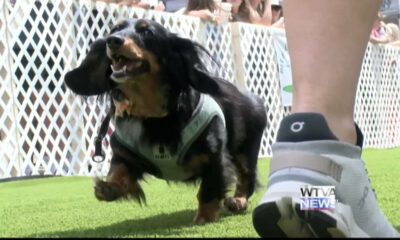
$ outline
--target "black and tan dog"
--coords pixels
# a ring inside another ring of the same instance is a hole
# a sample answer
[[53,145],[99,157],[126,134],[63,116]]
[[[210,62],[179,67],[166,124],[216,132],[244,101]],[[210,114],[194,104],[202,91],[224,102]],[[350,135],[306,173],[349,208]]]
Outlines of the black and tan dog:
[[[194,220],[197,224],[216,220],[223,200],[226,207],[233,212],[240,212],[246,209],[248,199],[254,192],[257,181],[256,173],[257,159],[261,140],[266,123],[266,113],[262,101],[257,97],[249,93],[240,92],[234,85],[225,80],[210,76],[205,67],[201,55],[208,56],[207,51],[197,43],[180,37],[168,31],[159,24],[148,20],[125,20],[114,26],[107,38],[96,40],[81,65],[68,73],[65,78],[66,85],[76,94],[86,96],[108,94],[112,102],[115,130],[110,139],[113,153],[110,169],[106,181],[96,181],[95,196],[100,200],[109,201],[130,198],[140,201],[144,200],[144,194],[139,183],[144,174],[151,174],[169,181],[183,181],[190,182],[201,180],[198,196],[199,206]],[[233,197],[227,197],[228,188],[236,180],[236,189]]]

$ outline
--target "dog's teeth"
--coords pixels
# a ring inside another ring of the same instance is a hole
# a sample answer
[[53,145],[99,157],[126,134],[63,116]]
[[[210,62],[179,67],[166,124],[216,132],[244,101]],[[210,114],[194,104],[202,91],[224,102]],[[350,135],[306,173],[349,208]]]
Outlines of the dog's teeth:
[[127,67],[126,65],[123,67],[123,71],[125,75],[127,72]]
[[115,69],[113,65],[111,65],[111,69],[114,73],[115,71]]

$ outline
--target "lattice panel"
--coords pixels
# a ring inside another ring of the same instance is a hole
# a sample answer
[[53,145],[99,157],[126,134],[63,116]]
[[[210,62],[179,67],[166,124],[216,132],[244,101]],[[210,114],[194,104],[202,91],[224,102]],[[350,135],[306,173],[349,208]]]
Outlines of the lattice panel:
[[14,87],[12,79],[11,61],[10,54],[9,36],[10,28],[8,18],[9,20],[9,9],[11,8],[11,4],[7,1],[0,3],[0,178],[21,175],[20,167],[21,162],[18,156],[19,153],[15,119],[15,113],[17,110],[13,104],[14,94]]
[[396,147],[400,145],[400,50],[396,48],[390,47],[385,48],[386,51],[384,59],[382,60],[384,72],[384,76],[382,96],[382,110],[384,115],[381,123],[382,127],[381,129],[384,133],[385,144],[380,147],[385,148],[391,148]]
[[274,142],[279,123],[284,114],[280,92],[280,84],[278,78],[278,71],[276,61],[276,55],[272,39],[274,34],[285,34],[277,29],[271,29],[267,30],[263,27],[242,23],[237,25],[235,36],[239,36],[238,39],[240,43],[236,46],[240,49],[235,49],[235,53],[240,55],[241,61],[237,66],[240,80],[244,82],[245,86],[252,92],[262,97],[264,101],[267,112],[267,127],[262,140],[260,156],[271,156],[271,144]]
[[203,27],[202,31],[199,32],[198,41],[200,43],[209,51],[216,63],[210,63],[209,70],[217,76],[227,80],[231,82],[236,83],[236,68],[233,55],[232,42],[231,28],[230,24],[216,25],[210,23],[202,24]]
[[364,143],[365,147],[386,148],[399,146],[400,142],[400,97],[399,62],[400,51],[396,48],[385,46],[379,46],[370,44],[367,49],[362,68],[356,101],[355,118],[360,127],[364,133],[365,141]]
[[200,30],[201,22],[199,19],[190,17],[166,12],[152,11],[146,11],[144,17],[148,19],[154,20],[162,25],[170,31],[177,34],[178,36],[190,39],[197,41],[198,34]]
[[[108,108],[107,104],[93,97],[85,99],[76,96],[63,86],[64,74],[75,67],[82,61],[92,42],[107,35],[111,27],[117,22],[126,18],[142,18],[153,19],[178,35],[197,41],[207,48],[221,66],[210,65],[210,69],[220,76],[263,97],[267,111],[268,121],[259,156],[271,156],[270,145],[274,142],[281,118],[290,113],[290,107],[282,107],[273,38],[278,34],[284,34],[283,30],[266,28],[242,23],[227,24],[219,26],[201,23],[200,19],[163,12],[156,12],[85,0],[17,0],[14,6],[7,1],[0,2],[0,174],[0,178],[19,176],[48,174],[53,175],[107,175],[111,153],[109,145],[109,137],[113,130],[112,125],[103,145],[108,160],[98,165],[90,159],[94,151],[94,139]],[[365,135],[365,146],[383,148],[400,146],[400,54],[399,50],[388,47],[379,47],[370,45],[366,54],[361,74],[355,116]]]
[[[60,1],[49,2],[45,1],[16,1],[16,5],[9,9],[8,25],[13,29],[9,31],[10,56],[12,63],[12,77],[15,89],[14,105],[17,110],[15,119],[18,124],[17,136],[19,142],[21,162],[21,175],[41,174],[68,174],[69,170],[67,156],[69,146],[65,145],[69,132],[68,125],[63,124],[64,118],[59,106],[65,106],[65,91],[62,87],[61,75],[64,70],[63,63],[64,53],[69,56],[69,52],[63,52],[63,42],[68,40],[62,31],[66,29],[63,21],[66,5]],[[51,159],[60,159],[57,163]]]

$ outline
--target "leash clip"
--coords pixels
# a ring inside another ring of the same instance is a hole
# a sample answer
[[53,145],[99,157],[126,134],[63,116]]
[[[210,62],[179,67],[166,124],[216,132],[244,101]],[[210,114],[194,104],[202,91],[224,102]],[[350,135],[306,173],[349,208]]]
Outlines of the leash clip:
[[111,117],[111,112],[109,112],[103,121],[99,129],[98,134],[95,139],[95,152],[92,157],[92,160],[97,163],[103,162],[105,159],[105,153],[102,148],[102,142],[104,138],[107,133]]
[[105,153],[102,148],[102,143],[103,137],[99,135],[95,138],[95,152],[93,156],[92,155],[92,160],[97,163],[103,162],[105,159]]

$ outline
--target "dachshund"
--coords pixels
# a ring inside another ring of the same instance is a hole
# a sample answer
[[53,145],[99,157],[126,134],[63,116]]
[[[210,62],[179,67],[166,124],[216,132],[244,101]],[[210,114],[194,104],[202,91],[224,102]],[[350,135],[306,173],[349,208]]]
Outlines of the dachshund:
[[[240,90],[233,84],[226,80],[214,76],[207,70],[205,59],[213,59],[207,50],[199,44],[170,32],[161,25],[153,21],[144,19],[130,19],[121,21],[115,25],[107,36],[96,40],[80,65],[66,74],[64,81],[68,88],[78,96],[109,96],[112,119],[115,129],[110,138],[110,145],[113,153],[108,174],[105,181],[97,179],[95,187],[95,198],[104,201],[113,201],[121,199],[132,199],[140,203],[145,202],[145,196],[140,184],[146,173],[168,181],[180,181],[188,183],[198,183],[198,208],[193,222],[200,224],[218,220],[223,205],[233,213],[240,213],[246,210],[249,197],[253,194],[258,185],[257,174],[257,163],[260,146],[267,119],[263,101],[257,96],[249,92]],[[227,196],[231,187],[235,187],[232,196]]]

